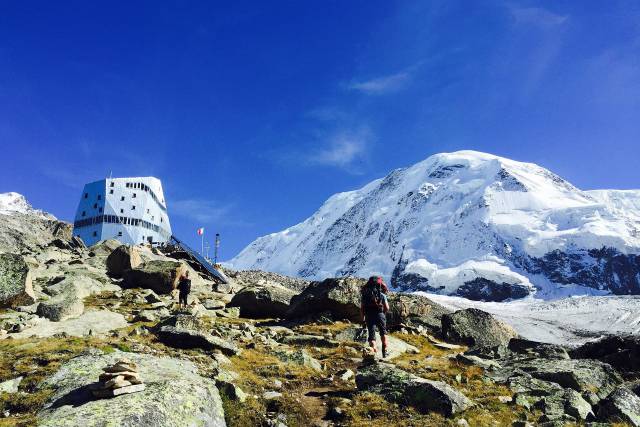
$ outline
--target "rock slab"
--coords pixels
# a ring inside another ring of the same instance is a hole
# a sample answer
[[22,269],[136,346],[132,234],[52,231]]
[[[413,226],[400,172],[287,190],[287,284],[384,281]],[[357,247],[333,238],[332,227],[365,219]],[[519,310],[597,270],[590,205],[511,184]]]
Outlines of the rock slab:
[[122,277],[125,271],[138,267],[142,262],[141,255],[136,247],[128,245],[122,245],[117,248],[107,257],[106,262],[107,273],[114,277]]
[[19,255],[10,253],[2,253],[0,256],[0,308],[14,307],[33,304],[35,301],[29,269],[23,257]]
[[174,261],[152,260],[144,263],[135,268],[123,272],[124,283],[130,287],[138,287],[150,289],[159,294],[168,294],[175,289],[180,278],[187,269],[185,264]]
[[356,376],[356,383],[358,390],[373,392],[381,395],[391,402],[414,407],[419,411],[425,413],[434,411],[449,416],[459,413],[473,406],[473,402],[464,395],[447,384],[443,382],[429,380],[416,376],[387,363],[374,363],[360,368]]
[[619,387],[610,394],[600,406],[598,413],[599,418],[614,420],[620,420],[629,423],[635,427],[640,427],[640,397],[624,387]]

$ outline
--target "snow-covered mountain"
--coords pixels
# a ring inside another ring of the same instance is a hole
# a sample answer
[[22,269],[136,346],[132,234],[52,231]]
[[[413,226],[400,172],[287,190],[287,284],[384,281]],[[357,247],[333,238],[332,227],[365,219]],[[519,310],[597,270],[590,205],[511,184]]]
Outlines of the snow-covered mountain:
[[358,190],[334,195],[310,218],[286,230],[258,238],[227,264],[236,269],[258,269],[315,279],[331,276],[380,274],[390,280],[393,287],[405,290],[420,290],[481,300],[500,300],[520,298],[536,293],[539,297],[548,298],[580,294],[640,294],[640,190],[621,191],[615,190],[582,191],[546,169],[531,163],[523,163],[479,152],[462,151],[435,155],[408,168],[398,169]]
[[15,192],[9,192],[7,193],[0,193],[0,214],[5,215],[9,215],[17,213],[40,216],[49,219],[55,220],[56,218],[50,214],[40,210],[34,209],[24,196]]

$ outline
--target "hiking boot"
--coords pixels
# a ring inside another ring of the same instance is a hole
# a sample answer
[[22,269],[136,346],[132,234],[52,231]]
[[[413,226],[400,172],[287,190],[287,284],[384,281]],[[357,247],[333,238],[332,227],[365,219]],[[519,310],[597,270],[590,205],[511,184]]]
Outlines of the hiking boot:
[[386,348],[383,347],[382,350],[382,358],[385,359],[387,357]]

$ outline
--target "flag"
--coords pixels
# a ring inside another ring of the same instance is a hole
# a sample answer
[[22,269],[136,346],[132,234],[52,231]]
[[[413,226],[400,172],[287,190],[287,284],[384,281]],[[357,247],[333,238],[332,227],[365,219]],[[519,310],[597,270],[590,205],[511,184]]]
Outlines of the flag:
[[199,228],[197,229],[197,233],[200,237],[201,236],[204,234],[204,227]]

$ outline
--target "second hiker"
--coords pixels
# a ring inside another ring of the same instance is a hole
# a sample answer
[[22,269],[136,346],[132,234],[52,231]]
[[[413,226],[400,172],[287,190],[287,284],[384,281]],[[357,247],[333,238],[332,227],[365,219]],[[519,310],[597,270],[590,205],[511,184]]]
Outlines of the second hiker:
[[377,327],[382,343],[382,357],[385,358],[387,350],[386,323],[386,314],[389,309],[386,293],[388,289],[382,278],[377,276],[371,276],[361,290],[361,308],[362,320],[366,325],[368,332],[368,341],[375,354],[377,353],[375,335],[375,328]]
[[191,290],[191,281],[189,278],[189,274],[187,270],[180,280],[178,284],[179,296],[179,307],[183,307],[186,308],[188,304],[188,296]]

